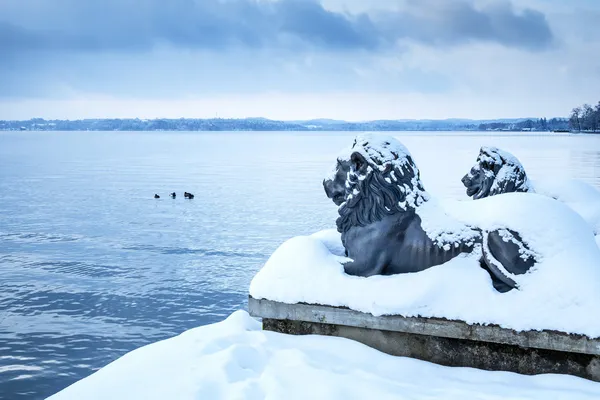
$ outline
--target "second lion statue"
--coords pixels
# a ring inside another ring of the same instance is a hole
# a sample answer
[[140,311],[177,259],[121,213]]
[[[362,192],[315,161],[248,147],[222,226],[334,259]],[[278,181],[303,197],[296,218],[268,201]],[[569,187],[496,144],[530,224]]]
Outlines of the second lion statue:
[[475,164],[467,174],[461,180],[466,189],[468,196],[477,199],[504,193],[519,192],[533,192],[533,188],[523,166],[518,159],[511,154],[494,147],[489,147],[485,146],[481,148]]
[[421,271],[446,262],[462,254],[481,249],[480,265],[490,273],[495,288],[502,293],[518,287],[516,277],[527,272],[536,262],[536,255],[522,239],[519,233],[509,229],[498,229],[487,232],[475,226],[452,224],[444,234],[431,237],[423,227],[423,215],[419,211],[431,198],[422,185],[419,171],[407,149],[395,138],[379,135],[364,135],[356,138],[351,148],[338,158],[334,171],[323,183],[326,194],[339,206],[336,224],[348,257],[353,260],[343,265],[347,274],[360,276],[387,275]]

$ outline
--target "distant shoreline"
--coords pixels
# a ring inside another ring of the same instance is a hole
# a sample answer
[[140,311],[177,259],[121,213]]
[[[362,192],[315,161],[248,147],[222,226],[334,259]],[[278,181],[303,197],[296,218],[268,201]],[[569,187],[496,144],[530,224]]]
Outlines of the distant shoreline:
[[202,133],[228,133],[237,132],[241,133],[245,132],[250,133],[254,132],[258,133],[262,132],[283,133],[287,132],[310,133],[340,132],[338,133],[362,132],[401,133],[399,132],[413,133],[417,132],[428,133],[485,133],[498,135],[507,134],[518,134],[529,135],[533,134],[562,135],[593,135],[600,134],[600,131],[595,132],[562,131],[540,130],[532,130],[528,131],[516,130],[488,130],[466,129],[390,129],[383,130],[381,129],[354,129],[350,130],[346,129],[312,129],[308,130],[292,129],[232,129],[194,130],[163,130],[159,129],[151,130],[132,130],[120,129],[116,130],[94,129],[81,130],[79,129],[71,129],[67,130],[59,129],[0,129],[0,133],[5,132],[20,132],[24,133],[31,132],[55,132],[59,133],[76,132],[132,132],[145,133],[156,132],[191,133],[195,132]]
[[210,132],[227,131],[298,131],[302,132],[321,131],[380,131],[397,132],[408,131],[441,132],[464,131],[501,133],[506,132],[536,132],[567,133],[571,132],[568,118],[536,119],[529,118],[484,120],[456,119],[434,120],[380,120],[357,122],[323,119],[299,121],[283,121],[260,118],[232,119],[192,119],[188,118],[174,119],[95,119],[73,120],[48,120],[37,118],[25,121],[0,121],[0,131],[165,131],[206,131]]

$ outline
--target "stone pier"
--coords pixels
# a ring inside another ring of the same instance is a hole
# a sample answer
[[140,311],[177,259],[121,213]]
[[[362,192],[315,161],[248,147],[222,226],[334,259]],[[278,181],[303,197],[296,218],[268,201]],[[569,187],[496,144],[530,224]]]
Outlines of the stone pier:
[[249,311],[252,316],[262,318],[263,329],[289,334],[316,334],[342,337],[354,340],[391,355],[410,357],[452,367],[471,367],[486,370],[510,371],[529,375],[547,373],[569,374],[600,382],[600,339],[591,339],[585,336],[547,330],[519,332],[494,325],[473,325],[460,321],[432,318],[389,316],[375,316],[345,308],[306,304],[288,304],[267,300],[260,300],[249,297]]

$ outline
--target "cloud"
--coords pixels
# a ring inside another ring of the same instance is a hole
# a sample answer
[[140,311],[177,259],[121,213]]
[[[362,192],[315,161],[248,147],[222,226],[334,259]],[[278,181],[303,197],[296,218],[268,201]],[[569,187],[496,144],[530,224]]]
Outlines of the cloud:
[[388,15],[386,23],[398,36],[434,46],[442,46],[455,45],[478,41],[483,42],[494,42],[505,46],[530,50],[542,50],[547,48],[552,44],[554,39],[552,31],[543,13],[538,11],[527,8],[517,11],[509,1],[496,1],[477,7],[473,2],[463,1],[415,0],[408,0],[404,10]]
[[360,49],[373,50],[384,44],[386,39],[366,14],[350,15],[328,11],[319,2],[308,0],[258,1],[254,0],[168,0],[62,0],[48,1],[22,0],[5,0],[0,6],[0,51],[62,50],[109,51],[147,51],[158,45],[165,44],[183,48],[225,50],[232,48],[283,48],[294,50],[304,45],[329,50]]
[[600,34],[593,28],[600,11],[597,0],[576,0],[568,5],[558,0],[341,0],[0,0],[0,118],[32,116],[213,116],[262,116],[278,118],[325,117],[356,119],[417,117],[505,117],[562,115],[579,103],[596,102],[600,87],[600,62],[589,56],[600,51]]
[[543,13],[530,9],[516,11],[508,1],[500,1],[478,8],[473,2],[466,0],[407,0],[404,7],[393,12],[381,13],[352,13],[329,10],[315,0],[60,0],[4,0],[0,5],[0,52],[53,51],[148,51],[162,44],[191,49],[227,50],[233,48],[274,48],[295,51],[318,49],[330,51],[345,51],[364,50],[372,52],[391,48],[399,40],[417,41],[430,45],[457,45],[471,41],[489,41],[512,47],[534,50],[546,48],[554,39]]

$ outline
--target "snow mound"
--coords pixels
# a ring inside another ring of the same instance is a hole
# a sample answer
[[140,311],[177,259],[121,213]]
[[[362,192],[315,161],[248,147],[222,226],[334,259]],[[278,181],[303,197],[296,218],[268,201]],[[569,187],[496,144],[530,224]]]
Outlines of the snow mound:
[[555,375],[525,376],[507,372],[492,372],[466,368],[450,368],[408,358],[390,356],[348,339],[313,335],[305,336],[293,336],[260,330],[260,323],[254,320],[244,311],[238,311],[222,322],[190,330],[178,336],[134,350],[100,370],[51,397],[50,400],[141,400],[249,399],[427,399],[442,398],[446,400],[482,399],[575,399],[588,400],[600,398],[600,384],[571,376]]
[[600,191],[590,185],[578,180],[555,180],[542,179],[533,181],[533,187],[535,188],[535,192],[558,200],[564,203],[583,217],[592,228],[596,234],[600,234]]
[[328,249],[331,254],[338,256],[345,256],[345,249],[341,240],[341,236],[336,229],[328,229],[316,233],[310,236],[319,240]]
[[463,255],[443,264],[421,272],[388,276],[357,277],[345,274],[342,264],[347,259],[343,257],[339,236],[334,240],[334,232],[328,231],[311,236],[297,237],[285,242],[271,257],[250,283],[250,295],[256,298],[273,300],[291,304],[300,302],[345,307],[375,315],[393,315],[435,317],[464,321],[468,323],[495,324],[518,331],[548,329],[600,337],[600,320],[593,317],[600,308],[600,250],[589,227],[581,217],[562,203],[541,195],[520,193],[510,193],[474,201],[451,201],[440,203],[431,200],[416,209],[424,222],[424,229],[433,237],[454,221],[453,231],[460,235],[462,224],[477,226],[486,230],[509,228],[520,233],[522,238],[537,255],[538,263],[528,273],[518,276],[519,289],[502,294],[494,289],[488,273],[479,266],[479,254]]

